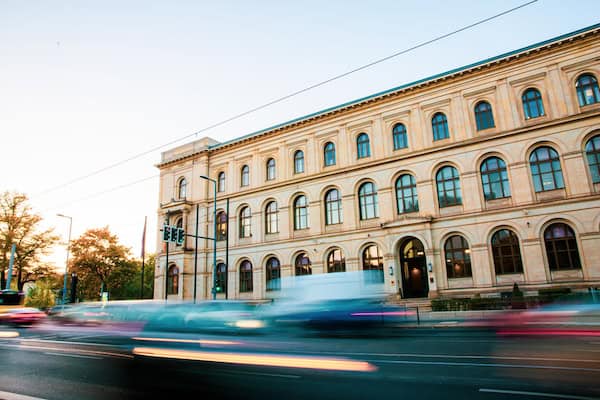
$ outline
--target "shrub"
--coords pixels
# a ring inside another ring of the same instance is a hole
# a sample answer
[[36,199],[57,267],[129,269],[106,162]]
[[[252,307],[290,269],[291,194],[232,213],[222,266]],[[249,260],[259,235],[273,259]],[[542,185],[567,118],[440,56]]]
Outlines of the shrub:
[[30,289],[27,294],[25,301],[25,306],[30,307],[34,307],[40,309],[47,309],[55,305],[55,294],[51,287],[49,283],[42,281],[38,281],[35,286]]

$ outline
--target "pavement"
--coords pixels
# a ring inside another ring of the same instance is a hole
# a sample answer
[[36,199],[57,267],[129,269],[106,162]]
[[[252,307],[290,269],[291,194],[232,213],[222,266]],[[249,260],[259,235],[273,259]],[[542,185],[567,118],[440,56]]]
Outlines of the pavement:
[[363,399],[373,397],[413,397],[421,399],[580,399],[600,399],[600,338],[591,336],[503,337],[489,331],[461,329],[430,329],[426,326],[419,329],[408,329],[401,335],[387,336],[381,332],[365,332],[361,336],[273,335],[240,336],[182,335],[145,336],[129,344],[103,333],[94,335],[92,329],[18,329],[19,336],[0,338],[0,400],[123,399],[198,397],[217,399],[267,399],[271,398],[300,399]]

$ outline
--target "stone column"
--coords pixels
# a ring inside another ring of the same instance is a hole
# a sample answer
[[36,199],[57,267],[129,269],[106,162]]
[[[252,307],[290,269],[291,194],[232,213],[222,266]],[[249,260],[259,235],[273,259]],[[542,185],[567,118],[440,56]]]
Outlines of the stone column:
[[481,192],[477,181],[478,179],[478,175],[476,171],[470,171],[462,174],[461,178],[461,182],[462,186],[461,191],[463,199],[463,208],[465,212],[476,211],[481,211],[482,209]]
[[529,163],[526,161],[522,161],[511,164],[508,171],[512,196],[514,200],[514,205],[518,205],[531,203],[533,201],[532,192],[529,175],[530,174],[529,167]]
[[434,197],[437,195],[434,189],[434,184],[433,180],[430,179],[422,181],[417,181],[417,193],[419,205],[419,210],[421,215],[429,215],[433,216],[437,214],[437,210],[435,204]]
[[475,244],[471,246],[471,266],[473,277],[474,286],[480,288],[485,288],[493,286],[490,262],[488,251],[486,244]]
[[562,171],[566,189],[570,196],[585,195],[590,194],[590,185],[587,170],[587,164],[582,152],[580,151],[575,151],[573,152],[562,154],[563,160],[564,170]]
[[582,262],[583,274],[585,280],[596,280],[600,279],[600,233],[590,233],[580,234],[580,240],[582,253],[580,256]]
[[538,238],[534,238],[532,239],[525,239],[522,244],[523,252],[522,256],[523,258],[524,271],[525,279],[528,284],[536,284],[550,282],[551,278],[549,272],[545,267],[543,251],[543,242]]

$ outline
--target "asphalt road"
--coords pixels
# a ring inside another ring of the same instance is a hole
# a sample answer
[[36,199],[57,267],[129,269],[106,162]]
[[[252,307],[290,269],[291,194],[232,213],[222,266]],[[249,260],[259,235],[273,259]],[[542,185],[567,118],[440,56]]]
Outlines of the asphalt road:
[[[375,397],[433,399],[583,399],[600,398],[600,337],[499,337],[494,334],[453,328],[441,329],[417,329],[387,337],[380,332],[374,338],[367,334],[359,338],[337,337],[263,336],[188,336],[150,337],[130,343],[80,330],[19,330],[20,337],[0,339],[0,400],[20,399],[15,394],[51,400],[75,399],[209,398],[214,399],[369,399]],[[274,361],[278,363],[301,362],[301,367],[264,366]],[[139,356],[159,350],[163,352],[152,357]],[[181,358],[160,358],[166,355]]]

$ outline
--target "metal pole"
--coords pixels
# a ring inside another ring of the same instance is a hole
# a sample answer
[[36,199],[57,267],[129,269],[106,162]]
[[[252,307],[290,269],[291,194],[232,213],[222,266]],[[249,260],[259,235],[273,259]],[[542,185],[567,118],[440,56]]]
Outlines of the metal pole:
[[8,290],[10,289],[10,285],[12,276],[12,272],[14,263],[14,259],[16,250],[16,245],[14,242],[11,247],[11,254],[9,264],[7,280],[5,289]]
[[213,223],[214,221],[213,228],[213,287],[213,300],[217,299],[216,298],[217,264],[216,266],[217,254],[217,239],[216,241],[217,229],[217,182],[213,179],[214,196]]
[[193,295],[193,302],[196,303],[197,293],[197,274],[198,252],[198,244],[199,222],[199,204],[198,202],[196,209],[196,218],[195,237],[195,241],[194,264],[194,272]]
[[226,241],[225,258],[225,262],[226,268],[225,267],[226,275],[225,294],[225,298],[228,299],[228,276],[229,254],[229,198],[227,198],[226,201],[226,214],[227,218],[226,223],[226,235],[225,239]]
[[143,233],[142,254],[141,278],[140,295],[140,299],[143,299],[144,291],[144,279],[145,259],[145,244],[146,232],[147,216],[145,216],[144,230]]
[[68,267],[70,247],[72,228],[72,217],[61,214],[57,214],[57,216],[70,219],[69,220],[69,225],[68,242],[67,247],[66,260],[63,285],[62,299],[62,303],[63,307],[66,302],[67,287],[67,283]]

